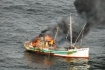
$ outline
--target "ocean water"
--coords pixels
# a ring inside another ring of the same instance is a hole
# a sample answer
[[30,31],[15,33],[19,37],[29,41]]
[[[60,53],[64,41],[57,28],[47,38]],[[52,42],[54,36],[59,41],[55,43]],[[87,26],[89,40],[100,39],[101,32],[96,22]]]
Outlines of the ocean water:
[[78,15],[77,14],[76,10],[73,4],[74,0],[0,0],[0,70],[105,70],[105,31],[105,27],[103,26],[97,27],[92,29],[86,37],[85,35],[85,41],[87,46],[89,46],[90,50],[90,56],[88,62],[86,59],[86,62],[80,61],[83,59],[68,59],[56,57],[40,55],[30,52],[25,51],[25,49],[23,45],[24,41],[33,39],[36,36],[44,29],[50,24],[57,20],[63,16],[68,16],[71,14],[74,16]]

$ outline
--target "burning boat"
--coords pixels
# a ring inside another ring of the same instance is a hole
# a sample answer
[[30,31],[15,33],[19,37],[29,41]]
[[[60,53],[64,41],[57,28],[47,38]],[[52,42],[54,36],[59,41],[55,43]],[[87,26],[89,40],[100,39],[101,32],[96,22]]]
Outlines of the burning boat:
[[[48,34],[43,36],[41,35],[38,36],[34,39],[36,40],[30,41],[26,41],[24,44],[24,45],[26,49],[27,50],[32,51],[36,53],[49,55],[54,56],[64,57],[71,58],[89,58],[89,48],[84,48],[78,47],[72,44],[72,29],[71,16],[70,17],[70,27],[69,31],[70,35],[70,47],[65,50],[60,50],[56,49],[57,47],[55,46],[57,46],[55,42],[57,41],[55,41],[59,28],[58,26],[57,29],[57,30],[54,38],[53,38],[49,35]],[[85,26],[84,26],[81,32],[82,32]],[[80,34],[79,34],[77,38],[78,38]]]

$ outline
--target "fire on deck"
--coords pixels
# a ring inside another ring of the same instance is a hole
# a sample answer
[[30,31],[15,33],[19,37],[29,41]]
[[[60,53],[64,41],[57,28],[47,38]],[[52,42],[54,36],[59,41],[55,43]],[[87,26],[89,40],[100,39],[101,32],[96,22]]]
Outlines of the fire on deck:
[[53,38],[49,35],[48,34],[44,36],[37,36],[33,42],[32,40],[30,44],[33,48],[34,47],[38,49],[48,48],[52,50],[54,50],[56,47],[54,38]]

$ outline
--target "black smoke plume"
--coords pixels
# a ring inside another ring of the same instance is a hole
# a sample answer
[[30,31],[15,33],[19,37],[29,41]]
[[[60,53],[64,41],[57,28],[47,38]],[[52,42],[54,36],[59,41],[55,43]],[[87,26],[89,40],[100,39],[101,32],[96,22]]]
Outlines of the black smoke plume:
[[[70,28],[70,24],[69,26],[70,22],[70,16],[65,16],[67,17],[62,17],[59,21],[55,22],[54,22],[48,26],[49,27],[44,30],[42,30],[39,36],[46,36],[44,35],[48,34],[52,37],[54,38],[57,31],[57,26],[59,28],[58,31],[57,37],[56,38],[56,42],[59,44],[66,42],[65,41],[69,42],[70,40],[70,30],[69,32]],[[87,27],[90,25],[84,23],[86,23],[86,22],[80,18],[78,17],[80,16],[72,16],[72,18],[71,18],[73,23],[72,24],[72,30],[73,36],[72,37],[72,41],[74,44],[76,40],[76,38],[78,42],[81,38],[82,36],[81,34],[80,37],[77,39],[77,38],[80,33],[84,25],[85,25],[85,29],[83,33],[85,35],[86,35],[88,31],[89,31]]]
[[105,0],[75,0],[74,4],[76,9],[78,13],[78,14],[83,15],[84,12],[86,14],[84,15],[86,18],[87,23],[89,26],[90,27],[96,26],[100,25],[105,24]]
[[[73,23],[73,43],[75,42],[84,25],[85,25],[85,28],[83,34],[84,36],[88,34],[88,33],[92,27],[100,25],[105,24],[104,21],[105,23],[105,0],[75,0],[74,3],[75,9],[76,7],[77,12],[80,16],[72,17],[74,22]],[[47,34],[52,35],[50,36],[54,37],[56,33],[56,28],[59,27],[58,35],[57,36],[57,40],[56,38],[57,42],[68,41],[70,41],[70,34],[68,34],[70,19],[69,21],[70,18],[68,17],[63,17],[62,19],[57,22],[53,23],[52,24],[47,27],[49,28],[47,28],[40,33],[41,36],[43,36]],[[76,41],[79,41],[80,40],[82,36],[80,36],[78,40]],[[81,16],[81,18],[79,17]],[[85,21],[86,19],[86,23]],[[67,35],[67,39],[66,37]]]

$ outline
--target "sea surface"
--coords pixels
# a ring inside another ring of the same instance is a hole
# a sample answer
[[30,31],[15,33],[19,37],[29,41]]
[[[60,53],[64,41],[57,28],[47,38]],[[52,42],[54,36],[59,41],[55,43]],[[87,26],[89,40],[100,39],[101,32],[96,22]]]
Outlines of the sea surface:
[[74,58],[69,59],[57,57],[48,56],[36,54],[31,52],[27,52],[24,47],[23,44],[25,41],[33,39],[36,36],[44,29],[50,24],[54,22],[63,16],[68,16],[71,14],[74,16],[78,15],[77,14],[76,10],[73,4],[74,0],[0,0],[0,70],[105,70],[105,27],[103,26],[99,26],[92,29],[91,30],[87,36],[85,36],[85,40],[86,44],[90,49],[90,56],[88,60],[84,60],[87,62],[81,61],[84,59],[72,59]]

